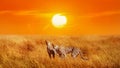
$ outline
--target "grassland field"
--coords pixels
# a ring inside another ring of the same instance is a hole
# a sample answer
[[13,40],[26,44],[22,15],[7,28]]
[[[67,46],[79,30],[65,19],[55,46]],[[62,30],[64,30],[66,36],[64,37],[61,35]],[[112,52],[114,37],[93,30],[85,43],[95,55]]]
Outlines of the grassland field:
[[[6,36],[0,36],[0,68],[120,68],[120,36],[75,36],[77,37],[69,36],[21,36],[13,35],[10,35]],[[53,43],[60,46],[73,46],[78,48],[81,49],[84,55],[85,56],[89,58],[88,60],[82,60],[79,55],[77,58],[73,58],[68,54],[66,58],[60,58],[60,57],[56,55],[55,59],[50,59],[47,53],[46,47],[45,40],[48,40]]]

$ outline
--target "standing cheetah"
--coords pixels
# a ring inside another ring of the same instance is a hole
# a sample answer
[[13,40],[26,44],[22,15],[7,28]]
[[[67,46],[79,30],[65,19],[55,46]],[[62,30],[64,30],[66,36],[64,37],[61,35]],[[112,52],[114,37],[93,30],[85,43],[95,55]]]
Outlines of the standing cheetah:
[[55,54],[56,52],[54,48],[54,45],[51,45],[53,44],[48,41],[46,39],[45,42],[47,46],[47,51],[50,58],[53,58],[51,57],[55,58]]
[[61,57],[66,57],[66,55],[71,53],[71,56],[74,58],[78,56],[79,55],[80,55],[82,59],[86,60],[88,59],[84,57],[82,52],[79,48],[71,47],[66,47],[60,46],[56,46],[54,47],[56,51],[59,55]]

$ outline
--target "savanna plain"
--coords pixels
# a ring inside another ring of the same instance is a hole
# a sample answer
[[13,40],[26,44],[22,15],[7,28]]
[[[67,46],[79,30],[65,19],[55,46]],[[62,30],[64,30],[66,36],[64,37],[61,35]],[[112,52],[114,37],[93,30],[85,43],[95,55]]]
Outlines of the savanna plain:
[[[120,68],[120,36],[24,36],[10,35],[6,36],[8,35],[4,36],[0,36],[0,68]],[[46,47],[45,40],[48,40],[54,44],[59,46],[63,46],[67,47],[68,46],[72,46],[81,49],[82,52],[85,57],[88,57],[88,60],[84,60],[79,56],[75,57],[77,58],[72,58],[70,54],[66,55],[68,56],[64,58],[60,58],[57,54],[53,60],[53,58],[51,59],[49,58]]]

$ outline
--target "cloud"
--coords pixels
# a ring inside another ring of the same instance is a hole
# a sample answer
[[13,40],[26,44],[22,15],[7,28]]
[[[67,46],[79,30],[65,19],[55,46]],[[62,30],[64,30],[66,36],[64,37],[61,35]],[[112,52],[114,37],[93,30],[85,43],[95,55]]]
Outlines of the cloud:
[[14,11],[9,11],[5,10],[7,11],[0,11],[0,15],[8,14],[18,16],[30,16],[43,17],[49,17],[54,14],[52,13],[44,13],[37,10],[26,10]]
[[97,13],[90,16],[92,17],[96,17],[103,16],[107,16],[111,15],[120,14],[120,11],[106,11],[108,12]]
[[120,11],[106,11],[104,12],[96,13],[92,13],[85,15],[80,16],[80,17],[87,18],[99,17],[104,16],[108,16],[113,15],[120,14]]
[[54,13],[50,12],[42,12],[38,10],[29,10],[31,11],[27,10],[29,11],[18,11],[13,14],[16,15],[20,15],[29,16],[42,17],[50,17],[54,15]]
[[[45,17],[48,16],[46,17],[53,15],[55,13],[50,13],[46,12],[48,13],[44,12],[46,13],[41,12],[38,10],[25,10],[15,11],[11,11],[7,10],[9,11],[5,10],[7,11],[0,11],[0,15],[3,14],[10,14],[18,16],[22,15],[23,17],[24,15],[27,16],[25,15],[29,16],[27,15],[34,16],[38,16]],[[87,14],[80,15],[78,14],[79,17],[87,18],[98,17],[103,16],[107,16],[111,15],[120,14],[120,10],[118,11],[108,11],[97,13],[90,13],[86,15]],[[69,14],[72,15],[75,13],[68,13],[69,16]],[[67,13],[66,12],[66,14],[67,14]]]
[[3,14],[12,13],[12,11],[6,11],[8,10],[4,11],[0,11],[0,14]]

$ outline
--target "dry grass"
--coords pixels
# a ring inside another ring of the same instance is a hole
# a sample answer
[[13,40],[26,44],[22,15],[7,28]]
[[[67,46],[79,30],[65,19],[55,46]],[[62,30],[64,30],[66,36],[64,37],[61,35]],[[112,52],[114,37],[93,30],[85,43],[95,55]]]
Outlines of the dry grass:
[[[73,37],[48,37],[30,36],[1,36],[0,39],[0,68],[120,68],[120,36],[91,36]],[[55,44],[65,46],[72,46],[80,48],[83,51],[84,55],[88,57],[90,59],[88,60],[82,60],[79,55],[77,58],[73,58],[68,55],[68,57],[63,59],[62,59],[57,56],[56,57],[55,59],[49,59],[48,55],[46,51],[46,46],[44,40],[48,40]]]

